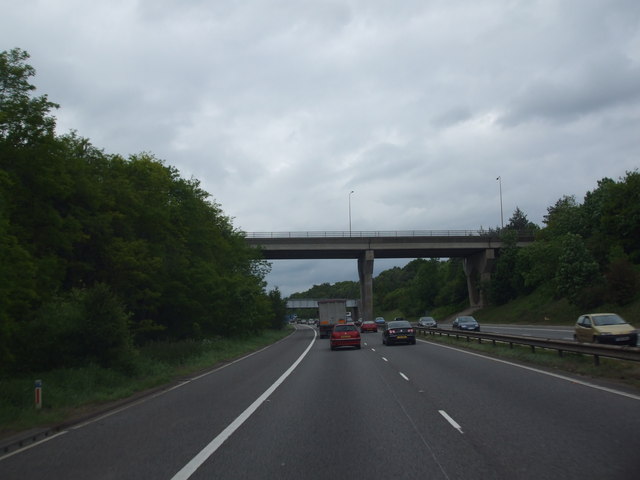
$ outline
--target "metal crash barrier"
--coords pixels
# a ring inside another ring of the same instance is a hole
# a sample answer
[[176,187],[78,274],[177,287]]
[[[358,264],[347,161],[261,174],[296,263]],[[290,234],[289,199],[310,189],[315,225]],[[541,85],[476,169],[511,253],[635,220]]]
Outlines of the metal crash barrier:
[[611,358],[621,360],[640,362],[640,347],[578,343],[572,341],[537,338],[524,336],[477,332],[467,332],[419,327],[415,327],[417,332],[422,335],[443,336],[468,339],[466,341],[476,340],[480,345],[485,341],[490,341],[495,346],[497,342],[508,344],[511,349],[515,345],[529,346],[534,354],[536,348],[540,348],[557,351],[561,358],[565,352],[585,354],[594,356],[594,365],[598,366],[600,357]]

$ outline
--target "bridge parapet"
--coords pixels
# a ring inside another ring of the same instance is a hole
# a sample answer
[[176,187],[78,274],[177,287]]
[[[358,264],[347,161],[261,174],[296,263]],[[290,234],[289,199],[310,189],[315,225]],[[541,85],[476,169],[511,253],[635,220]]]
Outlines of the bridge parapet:
[[[382,237],[484,237],[490,239],[499,239],[500,233],[496,231],[490,231],[482,229],[474,230],[401,230],[379,231],[311,231],[267,232],[243,232],[246,238],[251,239],[278,238],[294,238],[298,239],[303,238],[348,238],[352,237],[357,238]],[[518,231],[518,238],[525,240],[533,240],[533,232],[525,231]]]

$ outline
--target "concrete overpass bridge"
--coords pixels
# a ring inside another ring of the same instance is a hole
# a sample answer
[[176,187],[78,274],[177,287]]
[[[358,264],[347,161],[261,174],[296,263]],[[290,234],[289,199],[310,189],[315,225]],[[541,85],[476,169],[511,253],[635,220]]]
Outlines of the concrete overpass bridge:
[[[486,303],[479,286],[484,281],[489,280],[497,257],[497,253],[503,245],[498,235],[482,230],[448,230],[426,231],[414,231],[303,232],[254,232],[245,234],[249,245],[261,249],[265,260],[288,259],[357,259],[358,265],[363,319],[373,319],[373,263],[375,258],[449,258],[462,257],[468,287],[470,306],[482,306]],[[517,246],[525,246],[533,242],[533,234],[520,232],[517,241]]]

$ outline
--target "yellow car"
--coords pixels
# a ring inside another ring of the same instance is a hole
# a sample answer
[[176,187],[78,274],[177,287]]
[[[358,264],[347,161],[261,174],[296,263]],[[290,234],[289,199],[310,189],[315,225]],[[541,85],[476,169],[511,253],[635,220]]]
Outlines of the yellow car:
[[635,328],[618,315],[613,313],[594,313],[580,316],[576,322],[574,334],[574,339],[580,342],[590,342],[606,344],[637,346],[638,333]]

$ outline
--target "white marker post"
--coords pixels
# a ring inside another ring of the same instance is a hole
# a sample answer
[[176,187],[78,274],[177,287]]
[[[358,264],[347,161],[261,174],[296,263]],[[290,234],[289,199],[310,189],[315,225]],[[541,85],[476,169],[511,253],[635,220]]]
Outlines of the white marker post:
[[40,380],[36,380],[35,383],[35,408],[39,410],[42,406],[42,381]]

